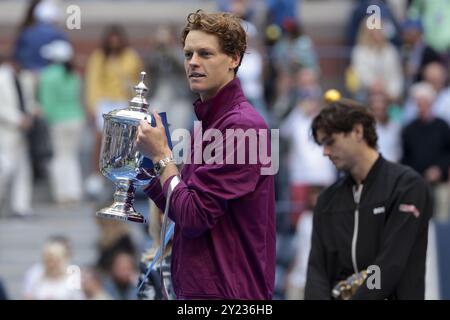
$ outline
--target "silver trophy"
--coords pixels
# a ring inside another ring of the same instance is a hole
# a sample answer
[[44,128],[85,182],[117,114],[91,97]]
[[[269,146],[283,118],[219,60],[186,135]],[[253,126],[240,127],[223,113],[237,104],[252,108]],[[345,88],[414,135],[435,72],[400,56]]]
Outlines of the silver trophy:
[[[113,204],[98,211],[96,215],[100,217],[140,223],[146,223],[144,216],[135,210],[133,205],[136,187],[147,185],[155,176],[151,159],[146,158],[136,149],[136,139],[140,120],[146,119],[151,125],[155,126],[155,121],[153,116],[148,113],[148,103],[145,96],[148,89],[144,83],[146,73],[141,71],[141,80],[138,85],[134,87],[136,95],[129,103],[128,108],[121,109],[117,109],[103,115],[104,120],[104,124],[100,157],[100,166],[102,174],[115,183],[116,187]],[[159,113],[166,130],[166,136],[168,137],[169,147],[171,147],[171,143],[168,128],[167,119],[165,113]]]

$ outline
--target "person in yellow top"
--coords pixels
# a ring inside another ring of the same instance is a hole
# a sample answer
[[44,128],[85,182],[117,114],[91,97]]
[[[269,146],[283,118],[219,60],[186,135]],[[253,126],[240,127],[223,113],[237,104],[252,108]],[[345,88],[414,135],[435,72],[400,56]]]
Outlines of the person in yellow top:
[[86,100],[90,122],[94,125],[96,134],[96,140],[93,152],[93,171],[86,181],[87,192],[93,196],[97,195],[102,189],[103,178],[100,173],[99,168],[99,157],[101,145],[101,138],[103,127],[103,113],[107,113],[115,109],[126,107],[133,94],[133,87],[139,80],[140,71],[143,70],[143,64],[137,52],[128,45],[126,36],[122,27],[118,25],[111,25],[105,29],[101,46],[92,53],[89,59],[86,70]]

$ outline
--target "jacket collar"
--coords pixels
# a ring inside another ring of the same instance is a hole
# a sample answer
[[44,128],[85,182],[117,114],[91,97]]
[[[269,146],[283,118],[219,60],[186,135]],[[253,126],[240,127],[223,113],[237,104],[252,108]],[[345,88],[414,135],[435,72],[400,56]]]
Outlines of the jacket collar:
[[220,118],[224,114],[228,111],[234,106],[247,100],[246,99],[241,87],[240,81],[237,77],[231,81],[224,86],[215,96],[207,101],[203,102],[198,98],[194,103],[194,109],[197,117],[200,121],[204,122],[206,126]]
[[[380,152],[379,155],[377,159],[372,166],[368,173],[366,177],[362,182],[363,185],[367,185],[371,183],[377,175],[377,173],[382,165],[382,164],[386,162],[386,161],[382,156]],[[347,173],[347,182],[351,185],[355,185],[356,183],[350,173]]]

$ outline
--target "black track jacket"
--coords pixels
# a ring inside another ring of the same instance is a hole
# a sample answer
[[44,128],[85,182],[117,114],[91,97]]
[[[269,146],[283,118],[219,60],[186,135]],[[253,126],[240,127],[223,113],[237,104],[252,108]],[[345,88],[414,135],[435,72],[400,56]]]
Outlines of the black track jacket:
[[433,210],[430,190],[421,176],[408,167],[387,161],[380,154],[362,185],[362,191],[359,206],[357,202],[357,195],[355,183],[349,174],[340,179],[321,194],[314,212],[312,242],[308,266],[305,299],[331,299],[331,291],[336,284],[356,272],[362,271],[372,265],[379,267],[380,273],[380,289],[370,288],[364,282],[351,299],[424,299],[425,283],[424,285],[428,227],[428,223]]

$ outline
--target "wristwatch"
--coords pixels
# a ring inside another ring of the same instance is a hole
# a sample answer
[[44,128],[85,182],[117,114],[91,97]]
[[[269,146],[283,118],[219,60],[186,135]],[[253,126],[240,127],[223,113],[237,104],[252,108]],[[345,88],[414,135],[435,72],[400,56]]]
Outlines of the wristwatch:
[[157,162],[154,163],[154,171],[157,176],[159,176],[167,165],[171,163],[175,163],[175,160],[174,160],[172,155],[169,155],[171,156],[162,159]]

